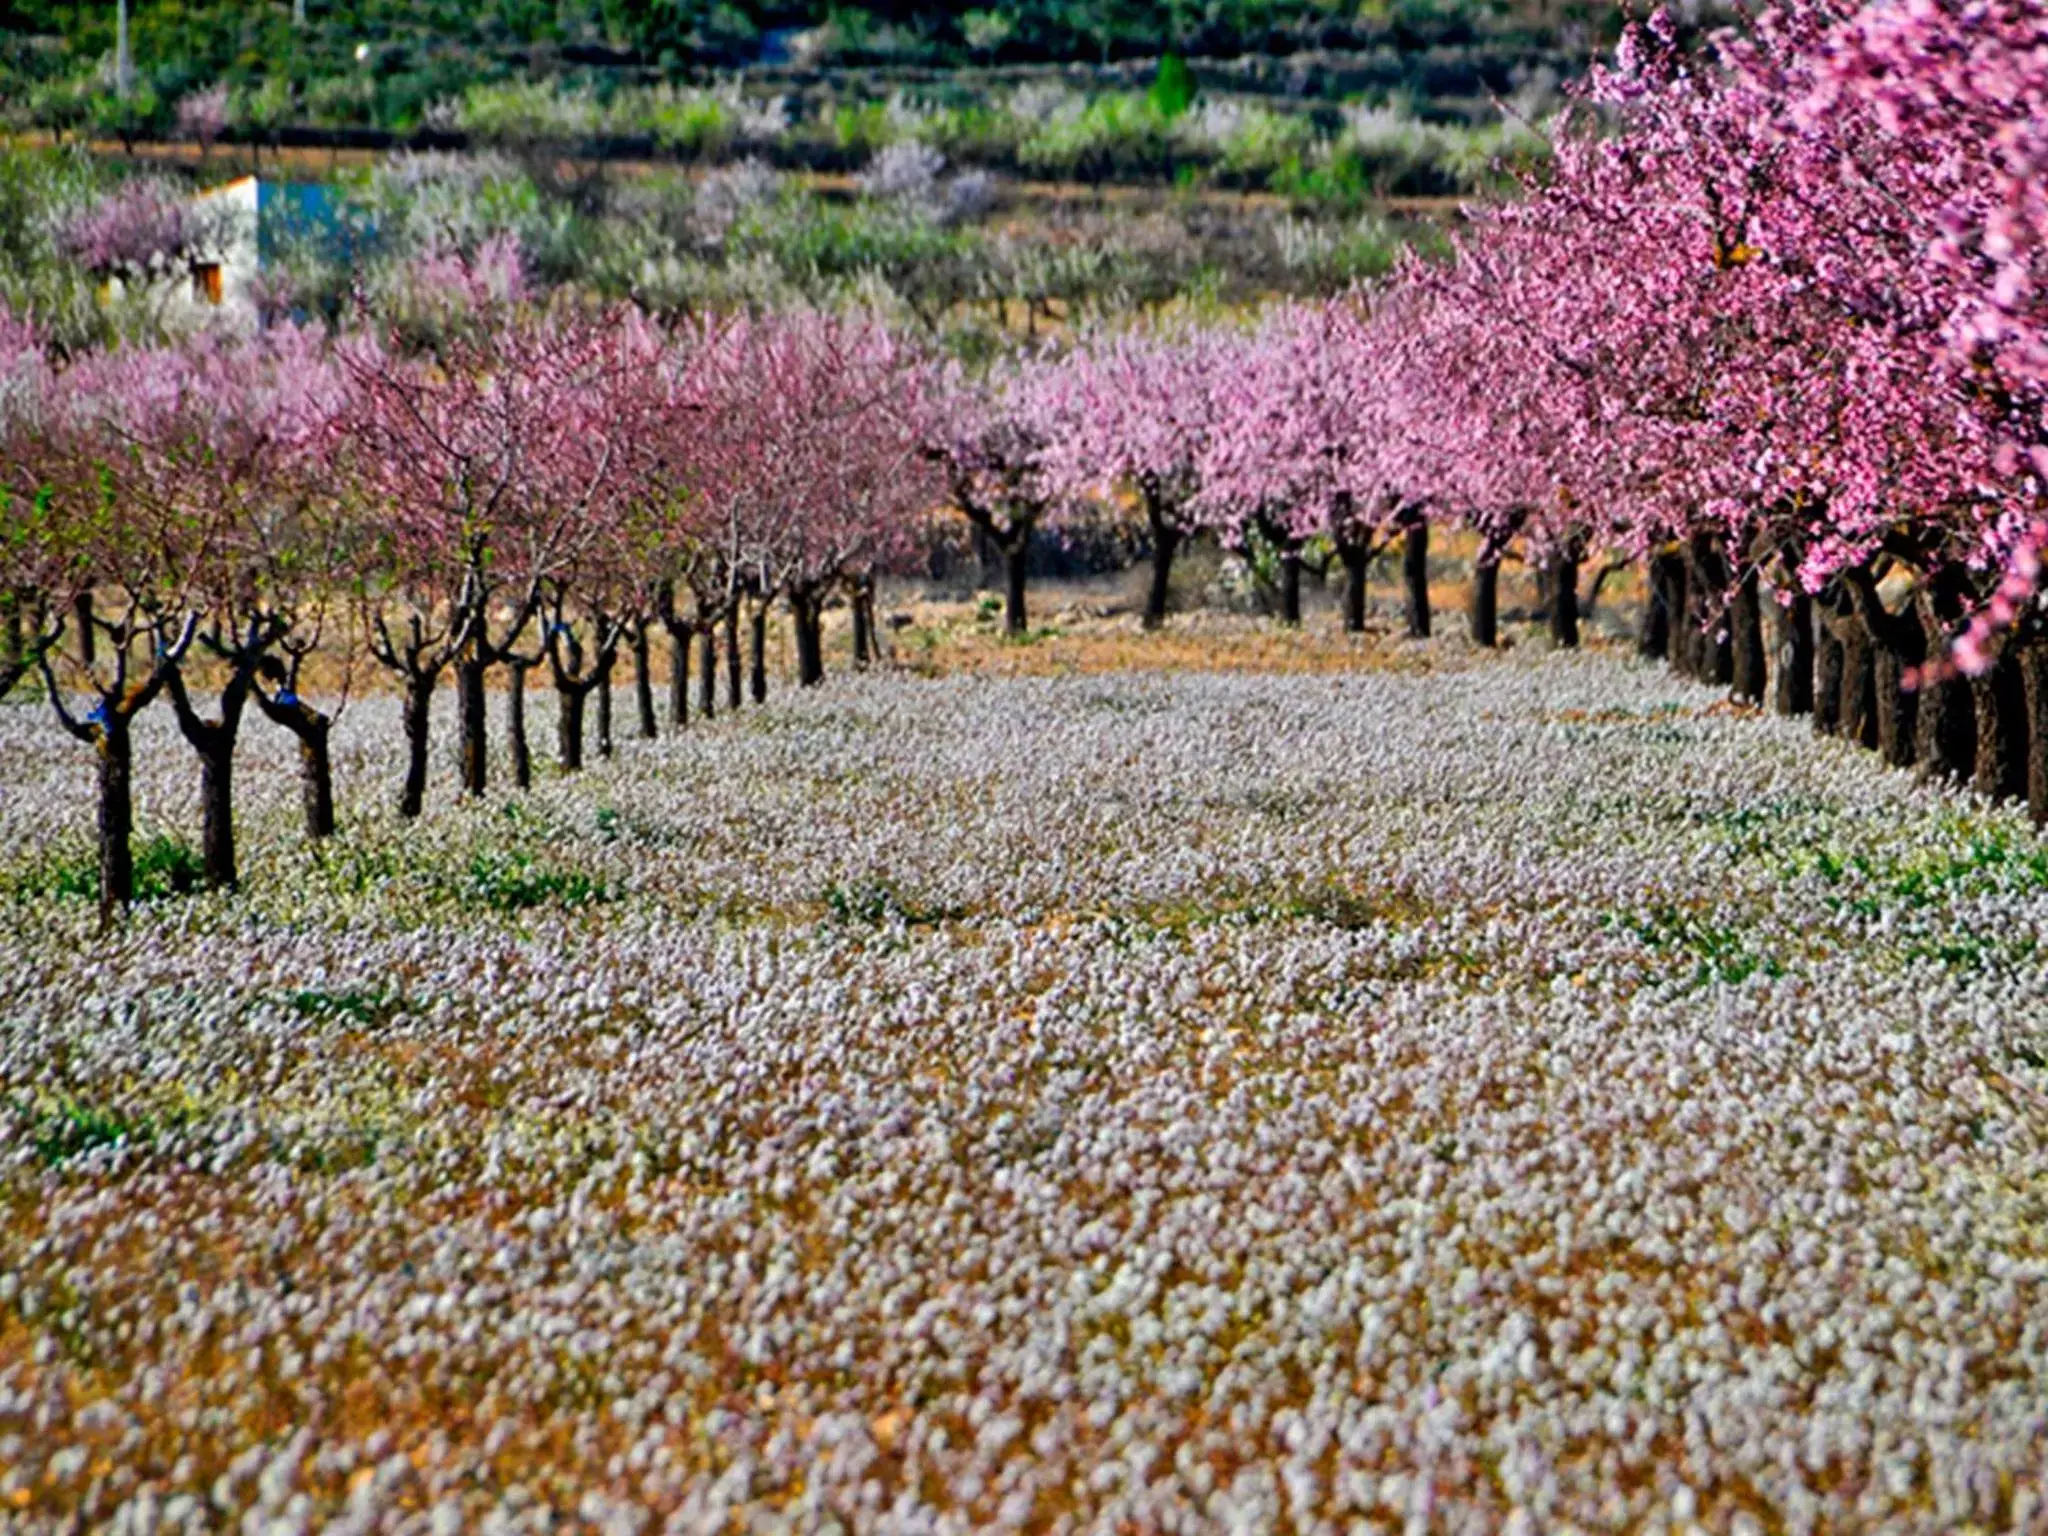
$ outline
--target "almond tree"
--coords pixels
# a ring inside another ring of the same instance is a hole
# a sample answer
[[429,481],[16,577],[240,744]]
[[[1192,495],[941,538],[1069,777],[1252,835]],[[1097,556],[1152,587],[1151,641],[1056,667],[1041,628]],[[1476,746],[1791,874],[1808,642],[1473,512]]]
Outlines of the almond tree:
[[[196,624],[197,653],[221,681],[211,718],[196,703],[191,663],[170,669],[163,678],[183,735],[200,758],[205,877],[216,888],[237,884],[233,771],[242,718],[262,676],[280,666],[276,648],[297,635],[293,667],[313,642],[306,626],[340,573],[317,535],[319,520],[305,516],[307,471],[323,446],[340,399],[321,336],[286,326],[242,344],[204,338],[157,353],[117,353],[97,382],[108,392],[107,431],[119,440],[103,467],[116,496],[153,510],[160,527],[176,539],[186,567],[180,602]],[[278,705],[275,712],[300,725],[310,832],[318,838],[332,829],[332,790],[319,711]]]
[[[1198,463],[1197,516],[1229,544],[1240,544],[1254,527],[1282,552],[1282,619],[1298,624],[1301,548],[1311,539],[1328,538],[1346,573],[1342,623],[1353,633],[1365,628],[1366,580],[1372,560],[1405,535],[1426,569],[1427,533],[1421,512],[1435,467],[1417,458],[1409,425],[1394,319],[1407,310],[1400,295],[1355,296],[1314,306],[1287,306],[1273,312],[1250,338],[1212,341],[1212,416]],[[1411,630],[1428,632],[1427,582],[1410,595]]]
[[339,349],[351,397],[340,427],[349,492],[370,536],[371,564],[363,588],[372,655],[402,681],[410,755],[399,811],[411,817],[421,810],[427,770],[430,699],[443,671],[458,674],[462,789],[474,797],[486,788],[486,686],[489,669],[508,660],[541,605],[547,582],[572,558],[597,521],[592,515],[630,471],[633,422],[607,414],[604,381],[618,369],[645,366],[646,329],[628,317],[488,304],[479,294],[477,320],[446,335],[433,355],[413,357],[371,337],[352,338]]
[[[130,391],[150,392],[162,361],[152,354],[86,355],[52,377],[32,431],[12,435],[8,479],[30,495],[40,528],[32,543],[58,554],[64,590],[51,593],[98,642],[89,650],[81,643],[76,659],[59,659],[52,644],[37,647],[35,657],[59,725],[97,755],[99,899],[103,923],[134,901],[132,721],[158,697],[181,665],[197,634],[201,614],[191,603],[201,542],[179,512],[161,502],[125,494],[121,472],[135,449],[124,420],[136,414]],[[71,706],[69,683],[91,702],[82,715]],[[69,602],[96,589],[109,599],[95,606]]]
[[1005,568],[1005,633],[1021,637],[1028,629],[1026,596],[1030,549],[1035,533],[1055,520],[1065,505],[1049,472],[1050,447],[1070,431],[1071,393],[1062,387],[1061,364],[1043,353],[1001,359],[982,377],[971,377],[956,364],[934,378],[933,427],[923,452],[939,468],[949,504],[997,549]]
[[[810,687],[823,678],[822,611],[834,585],[872,569],[892,555],[908,503],[935,504],[941,494],[920,451],[926,436],[917,361],[878,321],[806,312],[735,322],[719,335],[705,358],[706,407],[701,442],[701,543],[689,576],[706,675],[713,669],[712,630],[748,598],[763,606],[779,592],[790,606],[797,641],[799,682]],[[700,692],[700,707],[708,702],[708,681]]]
[[1075,348],[1059,378],[1064,393],[1056,407],[1071,429],[1051,447],[1047,472],[1062,495],[1077,498],[1126,490],[1136,495],[1145,519],[1152,569],[1143,622],[1150,629],[1164,622],[1173,559],[1180,545],[1201,528],[1197,504],[1200,461],[1212,424],[1219,346],[1216,339],[1199,331],[1178,337],[1154,330],[1101,336]]

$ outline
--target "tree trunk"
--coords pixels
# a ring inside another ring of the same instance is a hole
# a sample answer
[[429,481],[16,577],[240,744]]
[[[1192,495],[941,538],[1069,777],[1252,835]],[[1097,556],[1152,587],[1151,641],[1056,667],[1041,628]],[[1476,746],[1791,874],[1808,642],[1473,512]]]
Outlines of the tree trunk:
[[644,620],[633,629],[632,640],[635,681],[635,697],[639,736],[644,740],[656,739],[658,732],[651,665],[651,645],[647,626]]
[[2048,826],[2048,637],[2036,635],[2025,640],[2018,646],[2016,656],[2021,676],[2027,716],[2027,800],[2031,817],[2036,826]]
[[129,719],[114,709],[107,709],[101,722],[98,740],[98,823],[100,891],[100,915],[103,924],[110,922],[117,912],[133,904],[134,896],[132,767],[133,750]]
[[824,677],[821,624],[821,602],[816,594],[806,589],[792,588],[789,598],[797,650],[799,686],[811,687],[822,683]]
[[1716,615],[1713,607],[1717,601],[1726,602],[1730,573],[1720,539],[1709,534],[1695,535],[1688,550],[1688,622],[1694,633],[1696,648],[1694,653],[1699,679],[1721,687],[1733,687],[1735,662],[1733,638],[1726,614]]
[[698,714],[707,721],[716,717],[716,673],[717,667],[715,626],[706,626],[698,632]]
[[462,791],[467,796],[478,799],[486,792],[488,778],[486,663],[472,654],[458,661],[456,668],[460,743],[459,758]]
[[1689,563],[1681,553],[1668,556],[1666,579],[1669,605],[1670,659],[1674,670],[1682,677],[1700,681],[1705,671],[1701,658],[1703,641],[1692,606],[1692,581]]
[[1774,600],[1768,605],[1777,632],[1772,677],[1773,707],[1778,714],[1789,717],[1812,712],[1816,692],[1812,599],[1802,590],[1793,591],[1789,604]]
[[1552,600],[1550,606],[1550,633],[1553,643],[1560,648],[1576,648],[1580,642],[1578,592],[1579,562],[1563,556],[1554,556],[1551,563]]
[[583,765],[585,703],[588,696],[586,688],[573,684],[558,684],[558,765],[566,773],[579,771]]
[[1751,569],[1745,573],[1736,589],[1728,615],[1731,631],[1731,689],[1734,699],[1760,706],[1764,701],[1767,679],[1758,573]]
[[1878,745],[1874,650],[1868,630],[1860,619],[1851,616],[1842,620],[1843,667],[1840,712],[1841,735],[1868,750]]
[[1477,563],[1474,568],[1470,616],[1470,630],[1473,643],[1490,648],[1498,645],[1498,588],[1499,566],[1497,561]]
[[317,843],[331,838],[336,830],[330,746],[331,721],[321,718],[307,722],[306,730],[296,733],[299,747],[301,800],[308,839]]
[[1167,613],[1171,567],[1181,536],[1179,532],[1154,514],[1151,520],[1151,576],[1142,626],[1147,629],[1157,629],[1162,625]]
[[1403,565],[1406,600],[1407,633],[1410,638],[1423,639],[1431,635],[1431,615],[1428,576],[1429,529],[1425,521],[1417,520],[1407,528],[1404,542]]
[[1347,544],[1338,545],[1337,551],[1345,569],[1346,580],[1343,601],[1343,628],[1348,633],[1363,633],[1365,628],[1368,566],[1370,562],[1370,550],[1365,544]]
[[287,691],[274,700],[259,691],[256,695],[261,709],[271,721],[291,732],[297,744],[300,763],[301,804],[308,840],[318,843],[334,836],[335,818],[331,761],[331,719],[298,699],[294,693]]
[[1012,637],[1020,637],[1027,633],[1028,626],[1026,594],[1030,544],[1028,531],[1020,537],[1013,538],[1003,549],[1005,585],[1005,632]]
[[873,644],[870,619],[866,605],[864,588],[857,582],[851,598],[853,659],[855,670],[866,671],[872,662]]
[[2025,685],[2021,670],[2009,655],[2001,655],[1989,671],[1970,680],[1976,735],[1973,787],[1988,798],[2020,798],[2028,795],[2028,743]]
[[408,761],[399,803],[399,815],[405,818],[416,818],[421,814],[428,772],[428,761],[431,701],[436,678],[415,676],[407,681],[403,709],[403,726],[408,745]]
[[531,755],[526,722],[526,697],[529,663],[520,659],[510,661],[510,685],[507,708],[507,740],[515,787],[524,790],[531,788]]
[[687,726],[689,720],[690,634],[686,627],[668,626],[670,645],[670,663],[668,677],[669,711],[672,726],[679,729]]
[[1844,647],[1829,621],[1827,603],[1816,603],[1811,606],[1812,640],[1814,656],[1813,707],[1813,729],[1817,735],[1836,735],[1841,733],[1841,705],[1846,658]]
[[1663,660],[1671,656],[1671,555],[1653,555],[1646,566],[1646,595],[1642,611],[1637,646],[1638,654],[1646,659]]
[[609,760],[614,754],[613,719],[614,706],[613,687],[613,675],[616,659],[616,647],[603,649],[598,659],[595,676],[597,748],[600,759]]
[[1905,671],[1911,660],[1895,646],[1880,640],[1873,642],[1873,686],[1876,716],[1877,750],[1888,766],[1909,768],[1915,761],[1917,737],[1916,721],[1918,698],[1905,687]]
[[741,671],[741,655],[738,603],[737,597],[724,618],[724,657],[726,673],[725,686],[727,708],[736,713],[742,704],[743,682]]
[[[1966,678],[1948,677],[1923,684],[1916,702],[1916,754],[1922,777],[1967,782],[1974,778],[1977,740],[1971,685]],[[1931,598],[1917,604],[1925,640],[1922,656],[1940,656],[1946,651],[1947,639],[1943,620]]]
[[1286,626],[1297,628],[1301,625],[1301,598],[1302,556],[1298,544],[1289,544],[1282,549],[1280,555],[1280,575],[1281,622]]
[[220,696],[218,720],[202,719],[192,704],[182,672],[174,668],[164,673],[180,731],[200,759],[203,877],[209,889],[232,890],[238,882],[233,816],[233,766],[241,722],[251,690],[252,663],[238,656],[233,673]]
[[236,733],[224,729],[199,750],[201,766],[202,850],[204,881],[211,889],[234,890],[238,880],[233,814],[233,762]]
[[749,676],[751,697],[756,706],[765,703],[768,693],[765,653],[765,640],[768,610],[767,602],[763,601],[750,613],[749,638]]

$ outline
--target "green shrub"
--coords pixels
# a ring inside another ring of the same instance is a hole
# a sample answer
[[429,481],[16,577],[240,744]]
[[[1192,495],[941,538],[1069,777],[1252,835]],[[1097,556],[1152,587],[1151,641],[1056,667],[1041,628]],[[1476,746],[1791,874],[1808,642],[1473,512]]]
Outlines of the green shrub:
[[1160,59],[1152,86],[1147,94],[1147,104],[1161,119],[1170,122],[1187,112],[1193,105],[1198,90],[1194,77],[1184,58],[1173,52],[1168,52]]

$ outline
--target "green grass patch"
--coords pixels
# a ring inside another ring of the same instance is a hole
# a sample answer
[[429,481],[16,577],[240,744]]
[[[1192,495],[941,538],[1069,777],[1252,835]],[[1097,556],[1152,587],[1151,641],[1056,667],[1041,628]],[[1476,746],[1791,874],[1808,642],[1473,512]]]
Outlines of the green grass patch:
[[1675,906],[1658,906],[1642,912],[1611,913],[1602,922],[1609,930],[1630,933],[1652,951],[1695,959],[1693,981],[1696,986],[1715,981],[1736,985],[1760,973],[1773,979],[1785,975],[1783,964],[1775,957],[1757,950],[1737,928],[1715,923],[1703,912]]
[[[204,884],[204,858],[192,846],[173,836],[160,834],[133,845],[135,899],[139,902],[151,902],[192,895]],[[49,856],[16,868],[0,881],[0,889],[13,896],[36,899],[98,901],[100,893],[100,877],[97,849]]]
[[611,894],[602,883],[581,872],[547,867],[525,853],[481,853],[474,857],[455,888],[458,897],[496,912],[517,913],[548,906],[576,909],[608,901]]
[[177,1129],[190,1119],[185,1113],[142,1114],[123,1107],[67,1098],[37,1107],[24,1106],[30,1122],[29,1143],[38,1161],[46,1168],[57,1168],[100,1149],[122,1145],[147,1146],[165,1131]]
[[400,1000],[380,988],[333,991],[318,989],[300,989],[287,995],[285,1001],[296,1012],[315,1019],[348,1021],[364,1025],[387,1023],[400,1007]]

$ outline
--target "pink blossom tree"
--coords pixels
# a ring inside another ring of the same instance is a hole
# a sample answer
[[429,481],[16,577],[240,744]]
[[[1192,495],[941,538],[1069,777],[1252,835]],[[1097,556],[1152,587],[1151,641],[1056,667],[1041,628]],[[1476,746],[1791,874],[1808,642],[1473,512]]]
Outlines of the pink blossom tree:
[[1028,631],[1026,595],[1031,543],[1036,532],[1054,521],[1065,504],[1048,470],[1052,447],[1074,428],[1067,416],[1072,404],[1058,361],[1039,353],[1002,359],[983,376],[973,378],[955,364],[934,379],[932,426],[923,452],[940,471],[947,500],[999,552],[1005,571],[1005,630],[1019,637]]
[[372,655],[402,680],[410,752],[400,814],[419,815],[427,777],[429,704],[442,672],[457,671],[463,792],[479,796],[487,786],[486,689],[489,670],[507,661],[541,606],[546,584],[603,522],[602,510],[632,472],[634,418],[609,414],[604,379],[634,362],[645,332],[620,317],[497,304],[480,287],[473,295],[479,319],[446,335],[432,355],[407,355],[385,339],[353,337],[338,350],[349,387],[349,406],[338,424],[350,498],[372,535],[372,577],[364,586]]
[[1150,629],[1164,623],[1172,565],[1180,544],[1199,531],[1199,465],[1213,421],[1220,342],[1201,330],[1179,335],[1150,330],[1102,335],[1083,342],[1069,354],[1059,381],[1065,394],[1056,406],[1070,427],[1051,447],[1046,471],[1060,495],[1077,499],[1128,491],[1137,497],[1151,553],[1151,578],[1142,622]]

